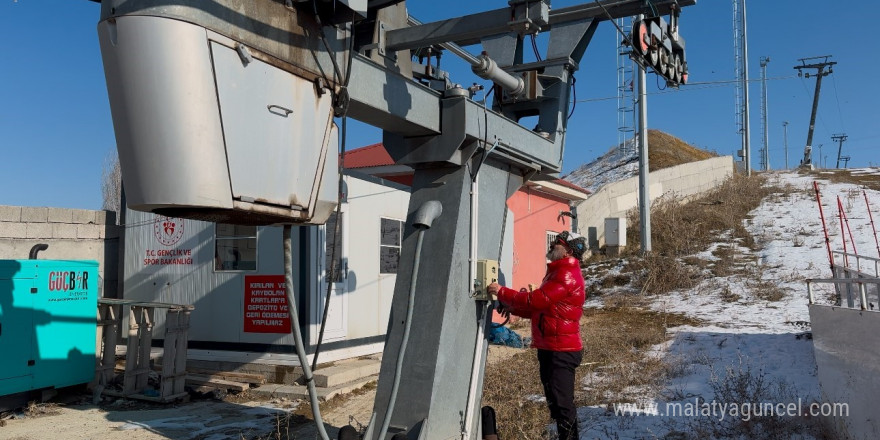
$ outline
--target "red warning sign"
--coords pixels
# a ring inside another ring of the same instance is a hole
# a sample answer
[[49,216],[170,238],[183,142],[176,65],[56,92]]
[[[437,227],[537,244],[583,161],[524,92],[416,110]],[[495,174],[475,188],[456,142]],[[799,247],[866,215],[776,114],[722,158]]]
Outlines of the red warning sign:
[[284,275],[245,275],[244,320],[244,332],[261,333],[289,333],[291,329],[290,315],[285,290]]

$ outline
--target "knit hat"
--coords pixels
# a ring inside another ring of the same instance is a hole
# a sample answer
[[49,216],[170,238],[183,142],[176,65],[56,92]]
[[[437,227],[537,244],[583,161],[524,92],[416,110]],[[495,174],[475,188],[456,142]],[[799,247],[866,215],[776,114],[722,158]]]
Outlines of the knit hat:
[[581,260],[587,249],[586,239],[582,236],[576,233],[567,231],[563,231],[557,235],[557,241],[561,241],[577,260]]

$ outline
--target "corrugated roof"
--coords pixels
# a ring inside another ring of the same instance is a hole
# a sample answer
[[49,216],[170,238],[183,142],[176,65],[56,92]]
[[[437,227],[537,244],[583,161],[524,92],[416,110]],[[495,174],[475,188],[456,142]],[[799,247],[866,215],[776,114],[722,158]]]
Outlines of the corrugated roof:
[[[382,143],[378,143],[347,151],[345,154],[345,167],[349,169],[368,168],[395,165],[394,161],[387,152]],[[566,180],[557,178],[550,181],[551,182],[588,195],[592,193],[590,191]]]
[[395,163],[385,149],[382,143],[378,143],[367,146],[345,152],[345,167],[353,169],[392,165]]
[[556,178],[558,179],[553,180],[554,183],[582,192],[585,194],[593,194],[588,190],[566,180]]

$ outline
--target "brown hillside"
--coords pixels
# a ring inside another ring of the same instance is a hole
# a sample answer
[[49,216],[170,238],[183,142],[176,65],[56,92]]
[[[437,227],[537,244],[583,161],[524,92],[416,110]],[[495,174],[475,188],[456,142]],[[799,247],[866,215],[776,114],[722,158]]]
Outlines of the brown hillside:
[[649,164],[651,172],[670,167],[687,163],[704,160],[718,155],[695,147],[673,136],[658,130],[649,129],[648,133],[649,157]]

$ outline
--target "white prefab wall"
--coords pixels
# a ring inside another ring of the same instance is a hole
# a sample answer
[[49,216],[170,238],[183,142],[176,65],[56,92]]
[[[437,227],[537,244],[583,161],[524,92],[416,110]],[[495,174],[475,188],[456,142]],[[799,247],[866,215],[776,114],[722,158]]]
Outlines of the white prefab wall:
[[30,248],[39,243],[48,244],[49,248],[38,255],[39,259],[70,260],[96,260],[99,264],[98,272],[102,281],[101,285],[103,297],[115,297],[117,292],[118,272],[118,245],[120,228],[115,225],[115,213],[108,211],[100,211],[58,208],[6,206],[0,205],[0,259],[28,259]]
[[[240,352],[259,351],[259,346],[293,346],[293,338],[289,334],[244,332],[245,310],[245,275],[283,275],[282,227],[258,227],[256,271],[218,271],[214,270],[215,250],[215,224],[206,222],[176,219],[175,228],[184,227],[174,234],[174,244],[168,244],[167,237],[157,234],[156,215],[128,210],[124,269],[125,273],[124,298],[129,299],[194,305],[189,336],[190,341],[214,343],[218,349]],[[344,340],[334,346],[327,343],[320,356],[321,362],[380,352],[387,324],[396,275],[379,275],[380,218],[387,218],[406,221],[409,191],[399,185],[371,177],[346,175],[347,202],[344,206],[347,220],[347,277],[343,297],[347,311]],[[305,316],[308,341],[313,347],[317,340],[326,291],[319,268],[325,260],[324,249],[319,245],[323,226],[304,226],[292,228],[294,290],[301,315]],[[172,253],[173,264],[154,264],[158,250],[165,254]],[[157,315],[155,335],[163,335],[163,317]],[[229,348],[222,347],[222,343],[229,343]]]
[[[732,156],[723,156],[663,169],[649,174],[649,196],[652,201],[663,195],[672,194],[678,197],[688,197],[700,194],[718,186],[732,175],[734,168]],[[586,200],[577,206],[578,224],[578,232],[590,238],[592,248],[598,248],[605,245],[605,219],[611,217],[626,217],[628,211],[638,205],[638,193],[639,186],[638,177],[634,177],[605,185]]]

